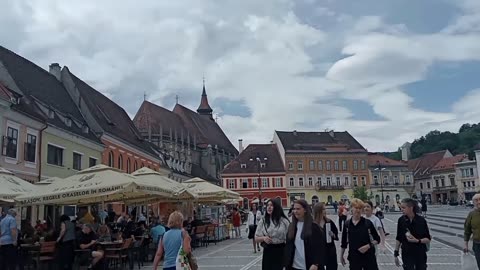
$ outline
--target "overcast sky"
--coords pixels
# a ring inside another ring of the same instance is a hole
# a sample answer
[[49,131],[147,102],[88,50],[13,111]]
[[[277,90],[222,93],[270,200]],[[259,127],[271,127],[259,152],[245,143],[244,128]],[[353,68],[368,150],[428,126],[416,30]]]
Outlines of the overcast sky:
[[361,0],[286,0],[158,1],[5,1],[0,10],[0,44],[46,68],[54,61],[67,66],[80,77],[124,107],[133,118],[147,91],[148,100],[172,110],[177,94],[181,103],[195,110],[199,106],[203,76],[205,76],[208,96],[220,124],[234,145],[242,137],[245,144],[270,142],[275,130],[322,131],[326,129],[347,130],[371,151],[391,151],[433,129],[456,131],[465,122],[480,122],[480,0]]

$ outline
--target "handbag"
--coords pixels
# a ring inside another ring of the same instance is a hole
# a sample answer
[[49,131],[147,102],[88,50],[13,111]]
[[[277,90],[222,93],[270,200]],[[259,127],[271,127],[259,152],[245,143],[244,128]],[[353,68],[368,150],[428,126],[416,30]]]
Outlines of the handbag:
[[[176,264],[176,270],[198,270],[198,264],[196,259],[191,252],[189,253],[185,252],[183,248],[183,240],[182,244],[177,255]],[[186,233],[183,229],[182,231],[182,240],[184,239],[184,233]]]

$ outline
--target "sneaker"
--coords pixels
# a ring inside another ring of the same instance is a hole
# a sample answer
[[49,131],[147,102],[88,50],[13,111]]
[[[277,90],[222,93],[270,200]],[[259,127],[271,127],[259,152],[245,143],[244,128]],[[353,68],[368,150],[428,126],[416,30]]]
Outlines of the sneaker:
[[259,253],[261,250],[259,246],[258,249]]
[[389,236],[391,234],[389,233],[385,233],[385,236]]

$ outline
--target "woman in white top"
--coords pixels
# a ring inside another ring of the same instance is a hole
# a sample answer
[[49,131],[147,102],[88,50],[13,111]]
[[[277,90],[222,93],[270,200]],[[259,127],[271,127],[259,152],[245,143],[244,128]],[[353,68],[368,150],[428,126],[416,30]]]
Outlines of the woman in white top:
[[255,239],[257,243],[261,243],[264,248],[262,262],[262,270],[283,270],[283,262],[281,258],[284,256],[284,250],[289,222],[283,211],[283,209],[278,201],[274,200],[268,200],[265,217],[260,220],[255,235]]
[[287,241],[285,255],[285,266],[287,270],[316,270],[321,269],[324,264],[325,266],[326,246],[325,247],[326,240],[319,241],[323,236],[320,228],[313,220],[310,207],[306,201],[301,199],[296,201],[295,200],[292,218],[292,222],[289,227],[287,237]]
[[252,239],[253,243],[253,247],[254,253],[256,253],[258,248],[259,253],[260,251],[260,247],[259,243],[255,241],[255,235],[259,221],[262,219],[262,215],[260,211],[257,210],[257,205],[253,204],[251,210],[248,215],[247,224],[248,239]]
[[[385,250],[385,235],[381,221],[378,217],[373,214],[373,203],[370,201],[366,201],[364,207],[364,211],[365,217],[371,221],[372,222],[380,237],[380,243],[382,250]],[[376,253],[378,253],[378,249],[376,249]]]

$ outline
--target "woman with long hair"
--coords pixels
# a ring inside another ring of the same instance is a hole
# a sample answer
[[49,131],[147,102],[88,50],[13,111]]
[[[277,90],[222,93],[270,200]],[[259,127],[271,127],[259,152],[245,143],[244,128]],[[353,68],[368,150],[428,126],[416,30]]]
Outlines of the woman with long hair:
[[339,241],[338,234],[338,230],[335,224],[335,222],[328,218],[326,212],[326,208],[324,203],[316,203],[313,208],[314,222],[319,226],[322,231],[323,237],[317,241],[325,241],[326,248],[326,252],[325,263],[326,270],[337,270],[338,266],[336,248],[335,241]]
[[60,247],[59,250],[59,263],[60,269],[71,269],[74,261],[75,255],[75,238],[76,240],[75,225],[71,221],[69,216],[63,214],[60,218],[61,228],[59,237],[56,240]]
[[325,258],[326,252],[325,241],[317,241],[323,237],[320,227],[313,221],[310,207],[306,201],[302,199],[295,201],[292,218],[292,222],[288,228],[286,249],[285,252],[285,266],[287,270],[317,270],[322,268],[322,265],[325,265]]
[[275,200],[268,200],[265,217],[258,222],[258,224],[255,235],[255,240],[257,243],[261,243],[264,248],[263,252],[262,265],[263,270],[283,270],[283,263],[281,259],[283,257],[289,221],[285,215],[279,202]]
[[175,211],[169,215],[168,224],[169,230],[165,233],[158,246],[157,252],[154,260],[153,269],[157,270],[160,260],[164,254],[163,270],[176,270],[176,259],[181,247],[187,254],[191,253],[191,244],[190,246],[191,239],[187,232],[182,228],[183,222],[183,215],[179,211]]
[[[372,222],[380,237],[380,243],[379,243],[383,251],[384,249],[385,251],[385,241],[386,237],[383,228],[381,221],[378,217],[373,214],[373,203],[370,201],[366,201],[365,204],[364,208],[365,218],[366,218]],[[376,252],[378,255],[378,250],[376,247]]]
[[375,254],[374,245],[380,242],[380,237],[378,234],[376,229],[371,221],[363,217],[362,214],[364,207],[363,201],[356,199],[352,199],[351,205],[352,217],[345,224],[343,228],[342,237],[341,252],[340,257],[342,265],[345,267],[346,263],[344,255],[347,248],[349,249],[348,253],[349,269],[352,270],[378,270],[377,260]]
[[252,239],[253,243],[253,247],[254,253],[257,253],[257,248],[260,253],[260,247],[258,242],[256,241],[255,236],[257,228],[257,226],[259,222],[262,218],[262,216],[261,212],[257,210],[257,205],[253,203],[251,210],[248,215],[247,225],[248,235],[248,239]]

